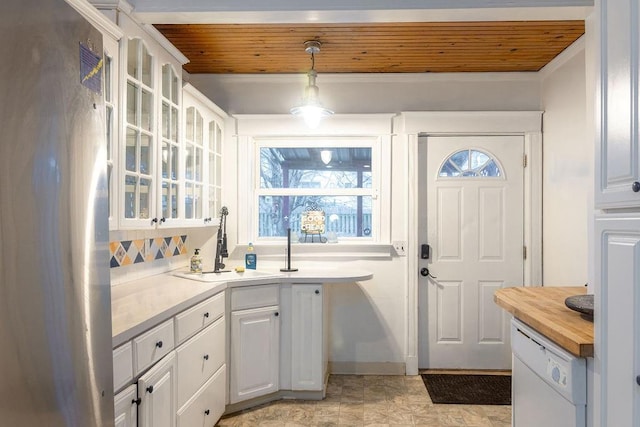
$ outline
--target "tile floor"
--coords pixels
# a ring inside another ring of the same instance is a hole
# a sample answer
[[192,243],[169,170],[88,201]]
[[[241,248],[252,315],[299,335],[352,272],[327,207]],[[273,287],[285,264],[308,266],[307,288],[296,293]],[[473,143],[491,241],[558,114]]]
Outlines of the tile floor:
[[263,405],[222,418],[217,425],[221,427],[276,426],[288,427],[309,426],[340,426],[401,427],[405,426],[442,427],[510,427],[511,406],[477,405],[445,405],[432,403],[420,376],[392,376],[330,375],[326,399],[321,401],[282,400]]

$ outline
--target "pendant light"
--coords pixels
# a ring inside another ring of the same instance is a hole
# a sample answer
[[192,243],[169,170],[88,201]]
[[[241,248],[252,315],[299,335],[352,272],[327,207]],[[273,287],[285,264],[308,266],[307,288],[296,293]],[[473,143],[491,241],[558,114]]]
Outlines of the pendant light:
[[307,73],[308,79],[308,84],[305,89],[302,105],[291,108],[290,113],[296,116],[301,116],[304,120],[308,127],[314,129],[319,125],[320,120],[333,114],[333,111],[323,107],[319,100],[319,89],[316,84],[317,73],[314,68],[315,66],[315,55],[320,51],[321,43],[318,41],[305,41],[305,51],[311,55],[311,70]]

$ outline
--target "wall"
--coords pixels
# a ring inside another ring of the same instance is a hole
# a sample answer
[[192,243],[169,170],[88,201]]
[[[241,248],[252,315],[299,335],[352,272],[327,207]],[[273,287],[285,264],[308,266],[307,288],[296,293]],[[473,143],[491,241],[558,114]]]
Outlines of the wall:
[[[320,99],[324,106],[338,113],[391,113],[404,111],[509,110],[539,110],[539,80],[536,73],[476,73],[454,74],[444,73],[440,74],[408,74],[404,75],[386,74],[345,74],[341,75],[319,74],[317,81],[320,92]],[[290,108],[300,103],[306,81],[306,75],[206,75],[194,74],[187,77],[191,83],[229,114],[287,114]]]
[[544,112],[543,121],[544,144],[543,157],[543,282],[545,286],[585,285],[588,279],[588,199],[593,187],[593,142],[587,139],[585,64],[584,47],[580,43],[562,57],[559,63],[551,63],[541,74],[541,99]]
[[[319,265],[334,268],[362,268],[373,272],[375,278],[364,282],[331,285],[329,294],[331,310],[330,358],[334,371],[369,373],[403,372],[407,355],[408,323],[407,303],[408,299],[407,258],[392,256],[384,258],[347,259],[336,257],[324,261],[296,256],[294,247],[294,265],[301,269]],[[540,81],[535,73],[507,74],[494,74],[378,76],[319,76],[320,98],[325,105],[340,113],[363,113],[440,110],[540,110]],[[298,102],[305,81],[298,76],[234,76],[190,75],[189,81],[228,113],[245,114],[286,113],[291,106]],[[409,231],[406,226],[408,197],[406,191],[410,178],[407,172],[408,158],[407,147],[395,141],[392,145],[391,198],[393,216],[391,231],[392,240],[407,240]],[[243,220],[234,206],[238,187],[236,166],[248,153],[237,153],[237,147],[230,142],[225,148],[224,196],[230,206],[229,227],[236,230],[236,223]],[[257,246],[258,268],[281,268],[284,261],[261,257],[261,248]],[[242,263],[243,251],[239,248],[232,252],[231,267]],[[230,250],[238,242],[230,235]]]

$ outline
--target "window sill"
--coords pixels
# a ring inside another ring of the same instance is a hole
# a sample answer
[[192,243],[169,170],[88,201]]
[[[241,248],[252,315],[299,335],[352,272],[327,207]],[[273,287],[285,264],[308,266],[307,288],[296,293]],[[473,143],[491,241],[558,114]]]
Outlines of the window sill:
[[[291,247],[291,253],[292,259],[302,260],[306,259],[313,260],[320,258],[324,260],[331,259],[374,259],[389,258],[397,256],[393,246],[389,244],[373,243],[352,243],[343,242],[339,243],[293,243]],[[255,251],[259,258],[267,260],[272,259],[276,259],[281,260],[286,250],[286,242],[281,243],[274,243],[254,244]],[[246,253],[248,245],[237,245],[234,250],[232,256],[238,256]]]

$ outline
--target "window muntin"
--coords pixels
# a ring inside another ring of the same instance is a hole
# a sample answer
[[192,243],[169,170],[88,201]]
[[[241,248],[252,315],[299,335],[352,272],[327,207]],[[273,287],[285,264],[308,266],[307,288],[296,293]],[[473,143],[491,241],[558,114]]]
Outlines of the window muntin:
[[284,237],[288,227],[304,238],[299,220],[306,210],[321,210],[325,212],[325,235],[332,232],[340,239],[376,239],[376,217],[378,210],[375,174],[379,145],[376,138],[366,141],[349,142],[307,141],[300,143],[267,142],[258,144],[257,153],[258,165],[256,188],[256,203],[258,214],[257,237],[265,239]]
[[476,149],[466,149],[455,152],[444,161],[439,172],[439,177],[459,178],[474,177],[500,177],[504,176],[497,160],[487,153]]

